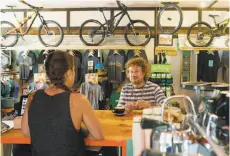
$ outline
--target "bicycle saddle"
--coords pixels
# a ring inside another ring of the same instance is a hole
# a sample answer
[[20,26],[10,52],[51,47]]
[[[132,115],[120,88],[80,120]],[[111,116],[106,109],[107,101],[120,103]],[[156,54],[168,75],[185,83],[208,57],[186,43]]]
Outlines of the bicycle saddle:
[[98,8],[98,10],[102,12],[102,11],[106,9],[107,8]]
[[17,6],[10,5],[6,5],[6,7],[9,7],[12,8]]
[[214,18],[220,16],[218,15],[213,15],[209,14],[209,18],[210,17]]

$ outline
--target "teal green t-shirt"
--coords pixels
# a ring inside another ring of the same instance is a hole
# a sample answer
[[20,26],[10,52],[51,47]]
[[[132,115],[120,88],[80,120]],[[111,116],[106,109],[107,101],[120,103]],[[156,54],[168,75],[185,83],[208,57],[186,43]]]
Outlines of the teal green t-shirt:
[[110,100],[109,104],[110,102],[110,109],[114,109],[117,105],[119,101],[120,96],[120,92],[113,92],[111,95]]

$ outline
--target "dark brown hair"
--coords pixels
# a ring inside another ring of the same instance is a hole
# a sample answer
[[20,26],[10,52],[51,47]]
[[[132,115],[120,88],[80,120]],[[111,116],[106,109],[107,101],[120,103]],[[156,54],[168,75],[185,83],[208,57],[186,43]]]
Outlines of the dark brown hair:
[[68,52],[60,51],[57,51],[49,53],[45,62],[45,67],[46,73],[51,83],[55,85],[55,87],[60,88],[65,90],[70,91],[66,85],[64,84],[65,80],[65,75],[66,73],[69,69],[73,69],[74,63],[73,56],[71,56]]
[[129,67],[136,66],[142,67],[141,68],[142,70],[145,76],[144,75],[144,80],[147,81],[149,77],[150,73],[150,70],[148,62],[144,59],[140,57],[136,58],[133,58],[128,61],[125,66],[126,66],[126,74],[128,77],[129,71]]

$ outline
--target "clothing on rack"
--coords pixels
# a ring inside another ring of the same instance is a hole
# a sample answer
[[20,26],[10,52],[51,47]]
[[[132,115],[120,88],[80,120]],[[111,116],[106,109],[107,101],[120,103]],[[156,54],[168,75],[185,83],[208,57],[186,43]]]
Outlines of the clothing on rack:
[[104,98],[104,94],[100,85],[91,83],[92,82],[85,82],[83,83],[82,84],[80,89],[80,93],[84,94],[90,102],[92,104],[92,108],[95,110],[99,110],[99,101],[102,101]]
[[106,98],[109,98],[111,95],[113,86],[112,83],[111,83],[107,80],[102,80],[104,81],[99,81],[99,85],[100,85],[104,94],[105,99]]
[[82,65],[82,67],[84,71],[84,74],[89,73],[94,73],[96,72],[95,65],[101,62],[100,61],[100,60],[97,56],[97,49],[95,52],[95,49],[93,55],[88,55],[90,54],[89,50],[87,50],[83,53],[82,62],[83,60]]
[[82,71],[83,73],[83,69],[81,68],[80,59],[78,57],[74,57],[75,72],[75,78],[73,86],[73,89],[77,89],[79,87],[78,84],[79,86],[79,82],[82,78],[83,79],[82,77],[83,75]]
[[9,50],[2,50],[1,53],[1,71],[5,71],[7,68],[11,70],[13,67],[14,59],[14,55],[13,51]]
[[223,51],[222,60],[221,61],[223,68],[223,80],[227,83],[229,83],[229,51]]
[[124,56],[116,53],[112,53],[114,54],[109,55],[107,59],[107,61],[105,65],[106,68],[107,66],[108,78],[109,82],[114,83],[122,83],[124,81],[125,75],[124,71],[125,65],[125,60]]
[[19,67],[19,69],[20,79],[29,81],[33,76],[33,73],[36,73],[37,71],[37,61],[35,53],[32,51],[24,51],[20,52],[17,60],[16,63]]
[[[132,58],[141,57],[148,61],[147,56],[145,52],[145,50],[140,49],[142,50],[135,49],[133,50],[128,50],[127,55],[127,59],[130,60]],[[138,53],[138,55],[135,54]]]
[[82,53],[81,52],[77,50],[74,50],[72,51],[74,56],[80,59],[80,63],[81,65],[83,61],[82,60]]
[[197,75],[197,81],[199,81],[201,80],[205,82],[216,82],[217,80],[218,68],[219,70],[220,64],[220,60],[218,51],[213,51],[201,50],[199,54],[197,55],[198,57]]
[[3,80],[2,78],[1,83],[1,97],[12,97],[16,100],[15,101],[18,99],[19,89],[19,85],[17,81],[16,80],[12,80],[8,79],[9,80]]
[[35,82],[37,83],[33,82],[28,85],[28,89],[29,93],[33,91],[41,89],[45,89],[49,87],[49,85],[47,83],[43,82]]
[[49,53],[53,52],[55,50],[43,50],[41,51],[40,51],[37,62],[39,63],[37,64],[44,64],[44,62],[46,59]]
[[[125,52],[125,50],[120,49],[116,51],[118,52],[118,53],[124,57],[124,62],[127,62],[127,56]],[[112,49],[110,50],[109,51],[108,57],[109,56],[111,55],[114,54],[115,50]]]

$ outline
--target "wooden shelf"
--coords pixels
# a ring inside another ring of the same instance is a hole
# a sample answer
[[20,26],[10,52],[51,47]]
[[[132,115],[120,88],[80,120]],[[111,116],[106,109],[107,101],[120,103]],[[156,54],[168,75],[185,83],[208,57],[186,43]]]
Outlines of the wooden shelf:
[[180,50],[183,51],[187,50],[190,51],[195,51],[198,55],[199,53],[199,51],[202,50],[229,50],[230,48],[228,47],[181,47]]
[[190,60],[190,58],[183,58],[183,60]]
[[181,47],[180,50],[229,50],[229,47]]
[[10,71],[8,72],[0,72],[1,75],[16,75],[20,73],[16,71]]
[[183,72],[187,72],[185,73],[189,72],[190,74],[190,71],[181,71]]
[[33,35],[28,35],[24,36],[25,41],[19,39],[19,42],[13,47],[6,47],[8,48],[0,47],[4,50],[47,50],[52,49],[59,50],[74,49],[78,50],[93,49],[135,49],[145,49],[145,46],[132,46],[128,45],[124,39],[124,36],[118,36],[120,35],[113,36],[106,38],[105,39],[101,45],[97,46],[88,46],[84,45],[77,35],[65,35],[62,43],[57,47],[46,47],[40,43],[37,36]]

